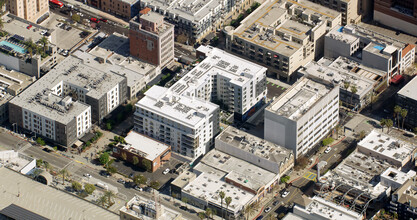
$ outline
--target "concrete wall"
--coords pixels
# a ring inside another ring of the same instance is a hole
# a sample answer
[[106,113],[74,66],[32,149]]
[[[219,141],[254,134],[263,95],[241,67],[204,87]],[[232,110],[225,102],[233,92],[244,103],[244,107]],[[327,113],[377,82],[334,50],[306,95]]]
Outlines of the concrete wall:
[[381,70],[386,72],[390,72],[389,71],[391,67],[389,65],[389,60],[383,57],[369,52],[365,50],[363,50],[362,53],[362,64],[368,67],[369,67]]
[[32,159],[29,163],[20,170],[20,174],[21,173],[26,175],[27,174],[36,167],[36,159]]
[[[388,14],[386,14],[377,10],[374,10],[374,20],[389,27],[392,27],[399,30],[412,35],[417,36],[417,24],[408,22],[396,17],[401,13],[396,13],[394,12],[392,16]],[[415,17],[410,17],[410,19],[413,19],[417,21]],[[407,17],[409,16],[403,15]]]
[[0,64],[5,66],[8,70],[11,70],[20,71],[19,58],[13,56],[7,55],[3,53],[0,53]]
[[295,157],[297,157],[296,150],[296,131],[297,126],[296,122],[288,119],[282,116],[276,114],[265,109],[264,130],[264,139],[266,140],[287,148],[293,150]]

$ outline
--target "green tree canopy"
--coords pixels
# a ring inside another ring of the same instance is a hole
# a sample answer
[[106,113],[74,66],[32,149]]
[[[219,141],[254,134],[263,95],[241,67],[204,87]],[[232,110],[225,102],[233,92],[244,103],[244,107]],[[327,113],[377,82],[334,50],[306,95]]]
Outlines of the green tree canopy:
[[92,184],[85,184],[84,187],[85,192],[89,193],[87,194],[92,194],[95,190],[96,189],[94,185]]
[[101,154],[99,158],[100,163],[103,165],[107,164],[109,161],[110,156],[108,152],[105,152]]
[[78,192],[79,191],[83,188],[82,187],[81,183],[77,182],[78,181],[73,181],[71,184],[72,189],[73,189]]

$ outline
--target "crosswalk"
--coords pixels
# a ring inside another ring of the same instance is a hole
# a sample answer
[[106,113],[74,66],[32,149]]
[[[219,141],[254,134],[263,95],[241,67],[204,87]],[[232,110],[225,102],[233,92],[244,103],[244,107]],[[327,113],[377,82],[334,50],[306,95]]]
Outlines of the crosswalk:
[[317,174],[311,172],[307,172],[307,173],[303,175],[303,177],[309,180],[316,181]]

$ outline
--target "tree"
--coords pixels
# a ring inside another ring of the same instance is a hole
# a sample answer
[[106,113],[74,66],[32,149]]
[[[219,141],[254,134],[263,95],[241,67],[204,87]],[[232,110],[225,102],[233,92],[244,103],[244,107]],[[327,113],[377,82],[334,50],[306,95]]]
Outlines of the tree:
[[127,159],[127,156],[125,152],[122,152],[121,156],[124,161],[128,160]]
[[80,183],[76,181],[72,181],[71,185],[72,189],[76,191],[77,192],[79,192],[82,188],[82,187],[81,183]]
[[48,37],[47,39],[44,35],[39,41],[39,44],[40,42],[43,46],[43,52],[46,53],[47,46],[49,43]]
[[109,161],[109,158],[110,156],[108,152],[105,152],[101,154],[99,158],[99,160],[102,165],[106,165]]
[[324,139],[323,138],[322,145],[325,146],[329,145],[335,140],[333,138],[329,137]]
[[27,51],[30,55],[31,58],[33,55],[33,50],[30,46],[29,48],[28,46]]
[[255,212],[255,208],[254,204],[251,204],[247,206],[245,210],[246,215],[247,213],[247,218],[245,219],[249,220],[249,216]]
[[151,182],[150,185],[153,189],[158,190],[158,189],[160,185],[161,184],[157,181],[155,180]]
[[62,185],[64,185],[65,177],[65,176],[69,176],[69,172],[65,169],[60,170],[59,172],[62,176],[63,179],[61,180],[63,180]]
[[140,162],[139,161],[138,157],[134,156],[133,157],[133,164],[136,165]]
[[113,174],[117,173],[117,169],[113,166],[108,166],[106,169],[106,171],[112,175]]
[[143,159],[142,160],[142,164],[145,169],[149,172],[150,172],[152,168],[151,163],[149,160]]
[[232,201],[232,198],[231,197],[227,197],[225,198],[226,208],[226,217],[228,212],[227,211],[227,210],[229,206]]
[[362,140],[366,135],[366,133],[363,129],[361,132],[360,130],[359,136],[359,140]]
[[109,122],[107,122],[106,125],[106,129],[110,131],[112,130],[112,124]]
[[107,202],[107,197],[104,195],[102,196],[98,199],[98,203],[102,206],[104,206]]
[[389,133],[390,129],[393,125],[393,121],[390,119],[389,118],[386,122],[386,125],[388,129],[387,133]]
[[145,184],[146,184],[147,180],[147,178],[145,176],[141,175],[135,175],[133,179],[133,180],[136,185]]
[[291,176],[286,175],[284,177],[283,175],[280,179],[280,182],[283,183],[287,183],[289,181],[290,177]]
[[208,207],[205,211],[205,214],[208,219],[212,216],[213,213],[211,209],[209,208]]
[[285,215],[284,213],[280,213],[278,216],[278,219],[282,219],[286,216]]
[[132,112],[133,108],[133,105],[131,104],[127,104],[124,109],[125,112],[128,113]]
[[45,141],[40,137],[39,136],[36,140],[36,141],[39,145],[44,146],[45,145]]
[[387,120],[388,119],[381,119],[380,122],[380,124],[382,128],[382,133],[385,126],[386,126]]
[[81,19],[81,17],[77,14],[73,14],[71,18],[72,18],[73,21],[79,23]]
[[104,195],[107,199],[107,201],[109,205],[112,204],[112,200],[114,199],[115,195],[113,192],[114,191],[108,190],[106,191],[105,191]]
[[224,213],[222,203],[223,205],[223,200],[225,197],[225,193],[222,191],[220,191],[219,194],[219,196],[221,200],[221,205],[222,215],[222,219],[224,217]]
[[96,189],[94,185],[92,184],[85,184],[84,187],[85,192],[86,192],[91,195],[95,190]]
[[399,128],[399,118],[401,110],[402,110],[400,106],[396,105],[395,107],[394,105],[394,117],[396,120],[398,128]]
[[202,220],[205,218],[205,213],[203,212],[199,212],[198,215],[198,217]]
[[353,97],[357,92],[357,87],[354,85],[352,85],[351,88],[351,100],[352,108],[354,106],[353,101]]
[[402,129],[404,129],[404,125],[405,119],[408,113],[407,109],[402,109],[400,113],[400,114],[402,118]]
[[43,160],[41,159],[37,159],[36,162],[36,167],[42,167],[44,164]]
[[52,165],[46,161],[42,162],[44,163],[44,166],[46,170],[47,171],[52,169]]

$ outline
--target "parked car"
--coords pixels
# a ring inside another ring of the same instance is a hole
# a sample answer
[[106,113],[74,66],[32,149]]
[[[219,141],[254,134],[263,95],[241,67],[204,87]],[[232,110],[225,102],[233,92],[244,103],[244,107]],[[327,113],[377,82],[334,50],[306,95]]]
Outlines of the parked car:
[[60,53],[64,56],[68,56],[68,50],[64,50]]
[[42,30],[40,33],[42,35],[44,35],[48,32],[46,30]]
[[98,19],[103,22],[107,22],[107,19],[102,18]]
[[27,28],[27,29],[31,29],[32,27],[32,25],[28,25]]
[[258,217],[257,216],[256,220],[260,220],[263,219],[264,216],[262,215]]
[[55,26],[59,28],[64,24],[60,22]]
[[69,31],[73,28],[71,26],[67,26],[66,29],[68,31]]
[[108,178],[109,176],[110,178],[110,175],[107,171],[101,170],[100,173],[100,175]]
[[131,173],[129,176],[129,178],[133,179],[134,175],[134,173]]
[[265,208],[264,212],[267,213],[270,211],[271,211],[272,208],[270,207],[266,207],[268,208]]
[[42,149],[44,150],[42,151],[48,152],[48,153],[52,152],[52,150],[46,147]]
[[135,186],[134,189],[139,191],[143,191],[143,189],[141,187],[137,186]]
[[90,21],[95,23],[99,23],[101,21],[99,19],[95,18],[91,18]]
[[125,184],[125,180],[124,180],[121,178],[120,177],[117,181],[118,183]]
[[168,168],[164,170],[163,173],[165,175],[169,173],[170,169]]
[[272,205],[275,206],[279,204],[281,202],[277,200],[273,202]]
[[331,151],[331,147],[329,145],[329,148],[328,146],[324,152],[325,153],[327,154],[328,153]]
[[90,174],[86,173],[83,175],[88,178],[91,178],[92,176]]
[[290,191],[286,190],[284,190],[281,195],[282,199],[283,198],[287,197],[290,193]]

